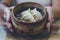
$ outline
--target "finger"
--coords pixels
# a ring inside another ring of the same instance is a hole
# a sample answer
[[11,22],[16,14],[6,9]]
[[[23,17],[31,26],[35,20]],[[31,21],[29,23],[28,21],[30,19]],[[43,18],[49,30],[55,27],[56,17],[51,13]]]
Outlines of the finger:
[[12,23],[6,23],[7,28],[12,32],[13,32],[13,28],[11,24]]
[[50,25],[52,18],[52,7],[48,6],[44,8],[48,9],[47,10],[48,14],[48,20],[46,24],[47,32],[50,32]]
[[53,18],[52,12],[52,8],[53,7],[49,6],[44,7],[47,9],[48,14],[48,18],[51,22],[52,16]]
[[9,22],[11,22],[11,17],[12,13],[11,9],[12,10],[15,8],[13,7],[8,8],[10,9],[10,11],[8,15],[10,16],[7,16],[7,22],[11,23]]
[[50,32],[50,23],[48,23],[46,24],[47,32]]
[[10,24],[11,20],[11,17],[9,15],[9,19],[8,17],[7,22],[9,22]]

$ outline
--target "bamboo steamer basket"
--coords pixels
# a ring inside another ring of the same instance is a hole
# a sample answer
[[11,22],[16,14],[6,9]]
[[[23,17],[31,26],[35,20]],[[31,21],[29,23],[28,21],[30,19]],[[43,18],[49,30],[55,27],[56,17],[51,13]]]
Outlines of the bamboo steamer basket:
[[[48,14],[44,7],[45,6],[43,6],[40,4],[39,4],[32,2],[27,2],[19,4],[14,8],[11,18],[12,22],[12,23],[17,33],[29,34],[34,35],[35,35],[42,32],[45,27],[46,21],[47,23]],[[43,17],[40,21],[34,22],[22,22],[21,20],[17,19],[16,15],[21,12],[27,9],[29,8],[34,9],[32,8],[37,8],[38,11],[40,11]]]

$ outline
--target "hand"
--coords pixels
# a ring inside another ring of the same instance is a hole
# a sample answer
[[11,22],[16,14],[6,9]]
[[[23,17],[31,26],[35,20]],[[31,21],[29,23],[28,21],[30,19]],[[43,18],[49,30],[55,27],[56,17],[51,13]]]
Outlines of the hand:
[[10,11],[9,9],[10,12],[8,14],[9,16],[7,18],[6,23],[4,23],[4,27],[5,26],[12,32],[13,32],[13,28],[11,22],[11,13],[14,7],[10,7]]
[[48,6],[44,8],[48,9],[47,10],[48,14],[48,20],[46,24],[47,32],[50,32],[50,25],[52,18],[52,7]]

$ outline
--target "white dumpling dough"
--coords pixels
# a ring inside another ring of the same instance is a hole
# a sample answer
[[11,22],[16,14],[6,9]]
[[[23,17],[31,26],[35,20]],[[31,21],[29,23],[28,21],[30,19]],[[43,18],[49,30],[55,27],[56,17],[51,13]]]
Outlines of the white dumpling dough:
[[34,8],[32,11],[29,7],[29,9],[22,12],[21,15],[21,19],[27,21],[31,22],[35,22],[41,20],[42,18],[42,16],[40,12],[36,10],[38,9]]
[[35,19],[37,21],[42,19],[42,16],[40,12],[36,10],[38,9],[34,8],[32,11],[31,9],[31,13]]
[[30,15],[30,9],[26,10],[21,13],[22,18],[21,16],[22,20],[25,16]]
[[34,18],[30,12],[31,10],[29,7],[29,9],[22,12],[21,15],[22,15],[21,19],[25,20],[29,20],[31,22],[35,22]]

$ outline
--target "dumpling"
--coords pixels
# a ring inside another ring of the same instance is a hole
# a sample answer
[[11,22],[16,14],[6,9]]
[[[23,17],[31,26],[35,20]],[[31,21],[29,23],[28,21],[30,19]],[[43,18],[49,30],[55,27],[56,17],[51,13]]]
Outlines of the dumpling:
[[26,21],[35,22],[34,18],[31,13],[30,10],[31,12],[30,8],[27,10],[22,12],[21,15],[21,19],[22,19]]
[[32,11],[29,7],[29,9],[24,11],[21,13],[21,18],[20,16],[21,20],[32,22],[35,22],[41,20],[42,18],[42,16],[40,12],[36,10],[38,9],[34,8]]
[[29,15],[25,16],[23,20],[31,22],[35,22],[35,20],[33,16],[32,15]]
[[31,10],[31,14],[32,14],[36,21],[38,21],[42,19],[42,16],[40,12],[36,10],[38,9],[34,8],[35,9]]
[[25,16],[30,15],[30,7],[29,9],[22,12],[21,13],[21,18],[22,20]]
[[37,11],[35,7],[32,11],[31,9],[31,13],[34,17],[34,14],[36,16],[37,15]]
[[35,20],[38,21],[42,19],[42,16],[40,12],[38,11],[37,10],[37,15]]

